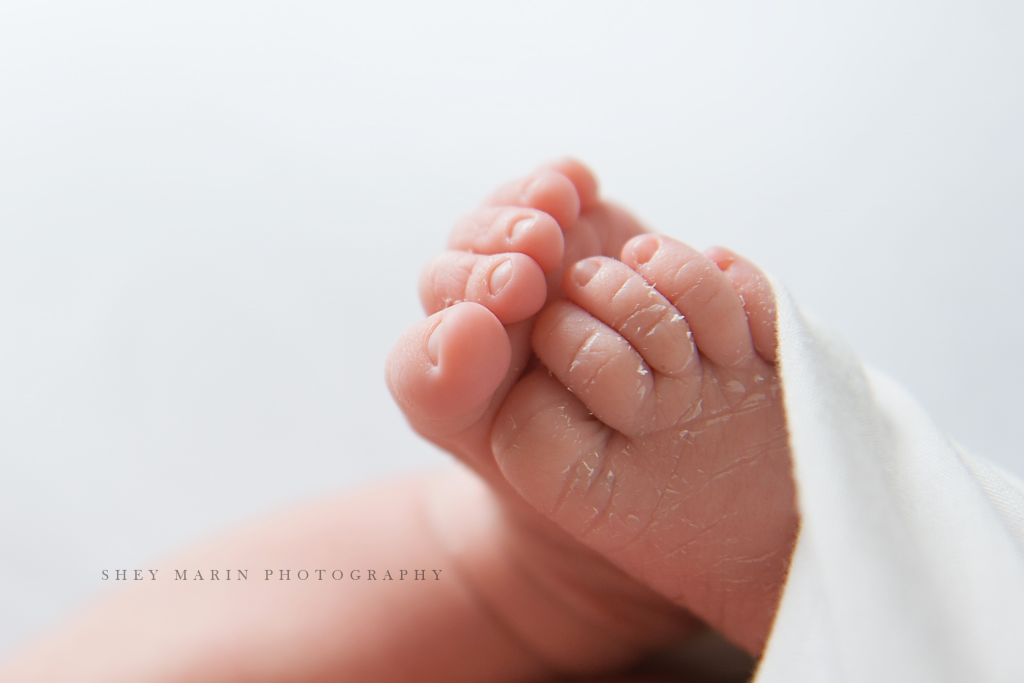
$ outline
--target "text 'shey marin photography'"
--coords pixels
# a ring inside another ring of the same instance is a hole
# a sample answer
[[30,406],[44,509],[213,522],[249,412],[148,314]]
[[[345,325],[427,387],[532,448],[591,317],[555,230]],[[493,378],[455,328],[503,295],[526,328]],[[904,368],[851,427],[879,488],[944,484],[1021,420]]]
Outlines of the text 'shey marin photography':
[[[403,581],[407,580],[418,581],[441,580],[441,569],[399,569],[394,571],[387,569],[356,569],[347,571],[319,569],[311,570],[267,569],[262,571],[262,581],[339,581],[343,580],[356,581]],[[155,581],[162,578],[166,580],[173,571],[173,581],[248,581],[250,569],[229,569],[191,570],[183,569],[165,570],[153,569],[115,570],[102,569],[101,576],[102,581]],[[261,575],[257,571],[254,576],[258,581]]]

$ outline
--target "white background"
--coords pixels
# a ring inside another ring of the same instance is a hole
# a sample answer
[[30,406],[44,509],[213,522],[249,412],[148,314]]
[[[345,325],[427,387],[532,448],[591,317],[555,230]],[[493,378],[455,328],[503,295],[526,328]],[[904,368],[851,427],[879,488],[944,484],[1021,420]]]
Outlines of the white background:
[[495,185],[552,157],[572,153],[597,170],[605,192],[633,209],[649,226],[703,248],[719,242],[746,254],[789,286],[797,299],[844,335],[865,359],[906,384],[952,438],[1011,470],[1024,475],[1024,283],[1024,5],[990,0],[656,3],[540,2],[454,4],[236,1],[0,2],[0,655],[100,589],[100,569],[136,567],[202,535],[302,499],[441,465],[445,459],[410,433],[381,380],[384,357],[401,330],[420,316],[413,286],[421,263],[442,247],[448,226]]

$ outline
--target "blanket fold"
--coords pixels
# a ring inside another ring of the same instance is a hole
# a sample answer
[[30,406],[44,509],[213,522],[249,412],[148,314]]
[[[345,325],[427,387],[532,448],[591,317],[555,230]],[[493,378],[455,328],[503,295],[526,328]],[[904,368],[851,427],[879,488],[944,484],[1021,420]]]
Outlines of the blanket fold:
[[864,367],[846,346],[803,314],[785,290],[776,283],[780,366],[802,525],[787,584],[766,651],[754,680],[760,683],[780,681],[1024,681],[1024,486],[998,468],[967,454],[940,434],[919,405],[895,381]]

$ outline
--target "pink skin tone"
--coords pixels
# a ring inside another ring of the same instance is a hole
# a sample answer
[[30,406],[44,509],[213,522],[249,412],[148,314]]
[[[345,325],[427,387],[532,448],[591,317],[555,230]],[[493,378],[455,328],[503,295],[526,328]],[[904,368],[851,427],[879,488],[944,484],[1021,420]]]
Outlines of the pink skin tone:
[[[751,263],[726,249],[714,248],[703,254],[671,238],[646,234],[628,214],[599,199],[594,177],[577,162],[563,161],[498,190],[486,205],[455,225],[448,252],[427,265],[419,291],[429,318],[407,331],[388,360],[389,387],[415,429],[474,469],[493,490],[507,521],[572,552],[594,551],[624,572],[623,580],[644,585],[756,656],[763,649],[786,576],[798,526],[784,416],[775,361],[774,300],[768,279]],[[545,574],[543,554],[529,560],[537,574]]]
[[[591,657],[570,667],[587,674],[571,680],[598,683],[655,683],[678,679],[628,675],[623,666],[646,650],[648,633],[665,631],[668,621],[658,597],[640,586],[620,586],[621,574],[597,558],[579,558],[559,547],[549,547],[503,523],[486,488],[465,472],[451,475],[390,484],[356,495],[325,501],[249,525],[156,565],[160,581],[133,583],[101,600],[0,665],[2,683],[294,683],[361,682],[486,683],[566,681],[561,667],[543,658],[531,643],[515,637],[518,628],[535,628],[578,657]],[[461,577],[457,565],[462,539],[482,547],[492,566],[478,565],[480,585]],[[516,572],[516,559],[542,552],[553,576],[534,577]],[[622,609],[615,613],[599,613],[590,596],[618,591]],[[327,568],[323,582],[296,580],[299,568]],[[264,580],[265,568],[291,568],[290,581]],[[225,568],[249,568],[249,581],[225,582]],[[592,645],[580,650],[574,639],[592,637],[609,646],[607,654]],[[411,571],[405,580],[381,581],[384,569]],[[173,581],[174,569],[193,568],[193,581]],[[414,568],[425,568],[428,581],[409,581]],[[493,604],[514,618],[510,624],[490,610]],[[460,529],[461,539],[438,532],[440,527]],[[334,583],[330,569],[343,568],[347,577]],[[208,568],[219,568],[221,581],[213,583]],[[205,582],[194,581],[195,567],[206,573]],[[552,598],[544,590],[561,591],[564,580],[570,588]],[[367,568],[376,568],[378,581],[368,581]],[[351,569],[362,569],[360,581],[352,581]],[[431,582],[434,568],[442,578]],[[485,596],[477,588],[495,590]]]
[[777,374],[772,293],[767,279],[749,262],[720,247],[701,254],[669,238],[647,235],[627,213],[600,200],[593,175],[577,162],[563,161],[504,187],[454,228],[448,251],[427,264],[419,290],[429,317],[403,334],[388,360],[389,387],[415,429],[475,470],[399,483],[280,515],[232,533],[157,566],[168,576],[177,568],[424,568],[441,570],[444,580],[433,583],[295,583],[252,581],[245,583],[141,583],[105,599],[41,639],[0,669],[0,682],[85,681],[91,682],[390,681],[494,682],[571,680],[632,683],[673,680],[627,674],[647,654],[682,640],[709,625],[755,656],[761,653],[780,594],[798,526]]

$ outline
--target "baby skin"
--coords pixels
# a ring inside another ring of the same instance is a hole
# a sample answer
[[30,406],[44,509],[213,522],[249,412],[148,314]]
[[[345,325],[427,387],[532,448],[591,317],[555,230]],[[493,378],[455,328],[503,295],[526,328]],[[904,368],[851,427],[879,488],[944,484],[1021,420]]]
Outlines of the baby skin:
[[450,249],[426,266],[420,292],[429,317],[407,330],[389,357],[385,376],[413,427],[472,469],[383,485],[358,495],[332,498],[257,521],[155,565],[164,577],[189,568],[429,568],[438,581],[270,581],[143,581],[105,597],[27,647],[0,669],[0,683],[212,683],[321,681],[487,683],[634,683],[673,680],[640,665],[647,655],[695,636],[708,625],[756,658],[764,649],[799,528],[775,355],[774,300],[768,280],[749,262],[722,248],[700,253],[668,237],[646,234],[627,213],[599,199],[593,176],[577,162],[557,163],[500,190],[452,231]]
[[698,630],[703,622],[755,657],[761,655],[779,601],[799,526],[776,356],[774,300],[769,281],[751,262],[721,247],[701,253],[669,237],[648,234],[626,212],[600,199],[593,174],[576,162],[563,160],[503,188],[453,229],[448,251],[430,262],[421,277],[420,295],[429,317],[406,331],[386,364],[389,388],[415,430],[474,469],[481,479],[450,480],[430,496],[431,517],[460,577],[482,605],[525,650],[554,671],[574,676],[612,669]]

